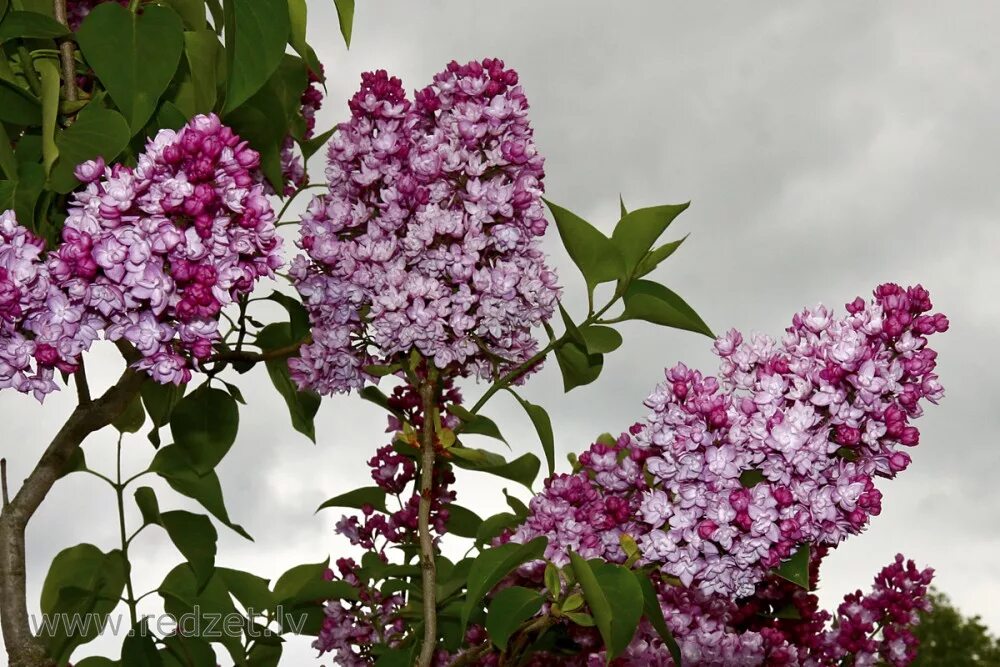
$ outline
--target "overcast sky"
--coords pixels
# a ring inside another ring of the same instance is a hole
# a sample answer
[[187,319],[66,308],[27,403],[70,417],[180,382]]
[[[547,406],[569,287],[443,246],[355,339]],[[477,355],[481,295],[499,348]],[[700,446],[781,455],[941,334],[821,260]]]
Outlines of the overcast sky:
[[[346,101],[364,70],[384,68],[401,77],[407,89],[422,88],[447,61],[499,56],[521,73],[540,150],[546,157],[547,196],[610,232],[621,193],[629,207],[693,200],[691,208],[672,226],[671,236],[692,235],[656,276],[689,301],[716,332],[734,327],[779,335],[797,309],[820,301],[838,307],[882,282],[922,283],[952,322],[952,331],[934,338],[947,399],[918,422],[923,438],[910,469],[884,488],[883,511],[867,532],[844,543],[824,564],[820,594],[830,607],[854,588],[868,588],[874,574],[898,552],[937,569],[936,583],[967,613],[980,613],[994,629],[1000,629],[1000,512],[997,381],[1000,268],[1000,132],[1000,66],[995,45],[1000,9],[995,2],[569,2],[359,1],[352,50],[344,50],[330,0],[310,0],[310,38],[329,74],[329,94],[318,120],[322,130],[347,116]],[[245,396],[239,440],[219,470],[231,515],[257,539],[252,544],[220,527],[219,563],[274,578],[290,566],[351,553],[332,531],[338,512],[312,513],[322,500],[367,482],[365,461],[386,438],[379,410],[353,397],[326,400],[317,419],[318,445],[291,430],[286,411],[262,371],[242,378]],[[582,450],[602,431],[618,432],[644,415],[643,399],[678,360],[714,373],[709,339],[640,323],[624,325],[625,346],[607,359],[599,382],[564,396],[554,362],[528,384],[524,395],[546,406],[553,418],[562,471],[566,452]],[[49,562],[59,550],[83,541],[114,549],[118,536],[113,493],[91,477],[76,474],[58,484],[29,527],[29,586],[34,604]],[[5,430],[1,446],[15,481],[24,476],[71,408],[72,390],[39,407],[29,398],[3,391],[0,404]],[[163,534],[150,530],[133,544],[138,591],[152,589],[180,558]],[[540,450],[533,429],[516,404],[500,396],[485,411],[498,421],[517,453]],[[460,472],[459,501],[484,516],[499,510],[499,483]],[[581,279],[554,237],[546,241],[574,315],[583,311]],[[103,432],[84,447],[95,468],[112,464],[113,438]],[[107,383],[119,370],[113,354],[103,350],[90,360],[91,374]],[[128,467],[141,470],[154,452],[141,435],[127,443]],[[283,665],[313,664],[308,641],[292,639]],[[75,654],[117,655],[117,641],[103,640]],[[161,508],[192,507],[163,489]],[[153,595],[143,610],[156,614],[160,600]]]

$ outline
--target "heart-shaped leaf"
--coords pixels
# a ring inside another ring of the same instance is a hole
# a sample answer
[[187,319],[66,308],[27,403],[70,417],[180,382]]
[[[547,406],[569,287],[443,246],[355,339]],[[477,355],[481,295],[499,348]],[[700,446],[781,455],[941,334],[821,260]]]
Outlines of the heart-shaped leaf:
[[134,14],[116,3],[105,3],[94,8],[84,21],[77,33],[77,39],[84,56],[128,122],[133,134],[137,133],[151,117],[161,96],[170,83],[177,69],[184,47],[184,34],[182,20],[172,9],[156,5],[146,5],[141,14]]
[[131,134],[128,124],[120,114],[112,110],[90,105],[79,114],[75,122],[56,136],[56,144],[59,150],[59,157],[54,166],[50,178],[50,187],[58,193],[67,193],[81,185],[74,175],[74,168],[81,163],[101,156],[109,165],[128,144]]
[[262,88],[281,63],[290,33],[289,9],[286,0],[230,0],[225,3],[226,43],[229,83],[224,111],[228,113],[241,105]]

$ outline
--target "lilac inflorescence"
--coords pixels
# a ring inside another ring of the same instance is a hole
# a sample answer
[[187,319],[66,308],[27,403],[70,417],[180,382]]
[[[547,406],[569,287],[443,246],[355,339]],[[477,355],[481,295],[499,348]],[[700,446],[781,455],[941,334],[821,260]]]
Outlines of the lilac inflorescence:
[[847,305],[847,315],[837,319],[823,306],[797,313],[781,343],[760,335],[747,341],[735,330],[718,339],[714,348],[722,360],[721,381],[679,365],[666,371],[666,379],[645,402],[652,414],[612,446],[598,444],[579,459],[585,471],[548,480],[545,492],[532,500],[532,515],[516,536],[521,541],[542,533],[550,537],[548,556],[560,562],[571,547],[583,555],[625,560],[617,536],[626,532],[637,540],[643,563],[656,564],[662,572],[709,594],[747,596],[770,569],[789,557],[800,544],[833,545],[860,531],[881,508],[881,494],[874,484],[877,477],[892,478],[911,462],[905,449],[918,443],[920,433],[909,422],[922,414],[921,401],[936,402],[944,393],[934,372],[937,353],[927,345],[927,336],[948,329],[945,316],[928,314],[932,303],[923,287],[878,286],[869,305],[858,299]]
[[[107,168],[100,159],[79,165],[75,175],[88,185],[74,196],[63,230],[61,244],[40,260],[41,245],[5,213],[0,256],[19,287],[3,292],[16,305],[2,308],[6,353],[0,382],[40,396],[55,389],[51,369],[73,372],[81,354],[98,337],[129,342],[142,355],[135,367],[145,370],[158,382],[180,384],[191,379],[191,371],[210,356],[218,336],[220,310],[251,290],[261,276],[271,276],[281,264],[280,242],[258,170],[259,156],[215,116],[197,116],[178,132],[163,130],[148,143],[133,169],[119,164]],[[37,370],[32,374],[28,357],[33,357]]]
[[313,340],[290,365],[295,381],[325,394],[360,388],[368,378],[364,366],[388,362],[414,348],[438,367],[487,378],[528,359],[538,348],[530,330],[550,318],[559,294],[555,275],[546,265],[538,242],[546,227],[542,205],[543,158],[537,154],[527,116],[528,104],[514,71],[504,68],[502,61],[488,59],[461,65],[453,62],[410,102],[398,80],[381,71],[364,74],[361,89],[349,103],[353,119],[341,125],[329,149],[329,193],[313,199],[303,219],[299,244],[305,253],[294,260],[291,273],[313,322]]

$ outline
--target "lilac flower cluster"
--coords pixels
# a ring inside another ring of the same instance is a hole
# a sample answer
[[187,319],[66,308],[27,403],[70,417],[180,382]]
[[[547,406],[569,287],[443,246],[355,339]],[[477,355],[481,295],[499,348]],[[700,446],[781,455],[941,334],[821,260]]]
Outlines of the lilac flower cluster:
[[313,323],[313,340],[290,365],[295,381],[322,393],[343,392],[364,386],[368,364],[388,363],[415,348],[439,367],[490,379],[507,367],[527,360],[538,347],[530,330],[550,318],[558,296],[555,275],[546,265],[538,242],[546,227],[541,200],[544,162],[535,149],[527,116],[528,105],[515,71],[504,68],[503,61],[489,59],[462,65],[453,62],[409,102],[399,81],[382,71],[364,74],[360,91],[349,101],[353,119],[341,125],[329,148],[328,193],[313,200],[303,218],[299,244],[306,254],[295,259],[291,272]]
[[97,336],[95,319],[79,305],[71,303],[67,296],[53,284],[43,257],[44,243],[16,221],[13,211],[0,213],[0,388],[13,388],[23,393],[32,393],[39,401],[56,388],[54,373],[56,369],[68,373],[75,372],[79,355]]
[[[214,116],[197,116],[178,132],[162,130],[139,156],[134,169],[118,164],[108,169],[100,159],[77,166],[76,176],[88,185],[74,196],[62,233],[62,243],[40,262],[41,245],[5,214],[1,255],[15,287],[4,291],[18,306],[4,308],[5,354],[4,383],[40,396],[55,389],[51,369],[74,371],[80,354],[101,334],[107,339],[128,341],[142,356],[135,366],[146,371],[159,383],[188,382],[192,369],[209,357],[218,335],[218,320],[223,307],[251,291],[259,277],[270,276],[281,265],[280,242],[258,172],[259,155]],[[32,377],[27,359],[33,356],[40,370]]]
[[[290,196],[297,190],[308,184],[308,177],[302,157],[295,152],[295,141],[290,133],[283,142],[280,154],[283,178],[285,182],[284,196]],[[320,78],[310,70],[308,76],[308,85],[300,97],[301,107],[301,113],[305,123],[303,139],[308,140],[314,136],[316,122],[315,115],[322,106],[323,96],[320,86]]]
[[[548,557],[559,561],[571,547],[583,555],[624,560],[617,536],[625,532],[635,538],[643,554],[640,563],[657,565],[663,573],[709,593],[743,597],[800,544],[834,545],[863,529],[871,516],[880,513],[881,494],[875,486],[875,477],[893,477],[911,461],[902,448],[918,444],[919,432],[908,422],[921,414],[921,400],[935,402],[944,394],[934,372],[936,353],[927,346],[927,336],[948,329],[944,315],[928,315],[931,305],[926,290],[887,284],[876,288],[874,301],[867,306],[860,298],[847,305],[848,314],[837,320],[822,306],[796,314],[782,344],[759,335],[746,342],[735,330],[717,340],[715,348],[722,360],[722,382],[680,365],[666,371],[666,380],[646,401],[651,416],[612,447],[598,444],[580,459],[585,471],[548,481],[546,491],[532,501],[532,515],[516,536],[520,542],[542,533],[550,537]],[[570,514],[576,521],[560,520]]]

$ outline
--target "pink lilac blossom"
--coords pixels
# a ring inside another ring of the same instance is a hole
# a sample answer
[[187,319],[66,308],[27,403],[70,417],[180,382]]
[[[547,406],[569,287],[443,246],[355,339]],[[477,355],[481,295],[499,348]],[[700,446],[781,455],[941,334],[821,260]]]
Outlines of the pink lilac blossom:
[[[934,371],[937,353],[927,346],[927,336],[948,329],[945,316],[927,314],[932,305],[923,287],[878,286],[868,306],[860,298],[847,305],[847,315],[836,318],[822,306],[796,314],[781,343],[760,335],[747,341],[735,330],[718,339],[714,348],[722,360],[721,381],[679,365],[666,371],[666,381],[645,401],[652,414],[612,447],[598,444],[580,459],[583,471],[555,477],[531,503],[532,514],[514,537],[520,542],[541,534],[549,537],[547,557],[560,563],[570,547],[585,556],[624,561],[617,535],[626,532],[636,539],[642,554],[640,561],[706,593],[735,597],[750,595],[759,581],[802,543],[833,546],[862,530],[881,509],[881,494],[875,485],[876,477],[892,478],[911,461],[904,449],[918,444],[919,432],[909,422],[922,414],[921,400],[936,402],[944,395]],[[559,516],[574,516],[573,521],[558,521]]]
[[52,281],[43,257],[44,243],[17,222],[13,210],[0,213],[0,388],[13,388],[23,393],[31,393],[40,401],[49,393],[57,388],[54,379],[55,369],[70,374],[76,370],[79,356],[97,336],[98,321],[79,304],[73,303]]
[[325,394],[361,388],[369,378],[363,367],[390,362],[414,348],[441,368],[486,379],[529,358],[538,348],[530,329],[550,319],[559,294],[555,275],[546,265],[538,242],[546,227],[542,205],[543,159],[536,152],[527,115],[528,104],[515,72],[494,59],[460,65],[453,62],[409,102],[399,80],[380,71],[363,75],[361,89],[349,103],[353,119],[341,125],[329,149],[329,193],[314,199],[303,217],[299,245],[305,252],[294,260],[291,273],[312,320],[312,340],[289,365],[297,383]]
[[[157,382],[181,384],[191,379],[191,370],[207,359],[219,338],[218,322],[222,308],[251,291],[259,277],[270,276],[281,265],[280,244],[274,225],[274,214],[260,184],[259,155],[214,116],[197,116],[178,132],[163,130],[148,143],[133,169],[119,164],[107,168],[100,159],[79,165],[75,173],[87,186],[74,195],[62,232],[62,243],[40,261],[41,245],[6,213],[3,220],[3,243],[0,247],[7,279],[20,287],[0,286],[11,305],[4,307],[5,364],[1,369],[6,384],[41,396],[55,389],[51,368],[73,372],[80,356],[98,337],[129,342],[142,356],[135,366],[148,372]],[[25,355],[33,356],[40,370],[32,376]]]

